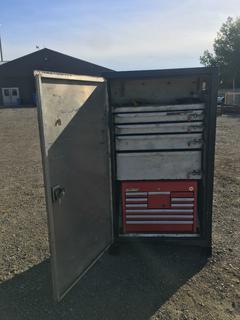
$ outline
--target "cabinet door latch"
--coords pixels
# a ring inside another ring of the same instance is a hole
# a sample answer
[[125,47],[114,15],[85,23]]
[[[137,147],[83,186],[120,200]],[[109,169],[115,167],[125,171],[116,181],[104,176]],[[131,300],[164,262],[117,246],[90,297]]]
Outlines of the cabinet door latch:
[[57,185],[53,187],[52,188],[52,200],[53,202],[60,201],[61,201],[61,200],[65,194],[65,188],[58,185]]

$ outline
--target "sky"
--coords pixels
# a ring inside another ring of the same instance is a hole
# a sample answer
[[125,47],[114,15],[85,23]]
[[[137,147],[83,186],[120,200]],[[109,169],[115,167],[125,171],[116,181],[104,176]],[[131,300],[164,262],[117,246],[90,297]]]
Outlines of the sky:
[[46,47],[72,56],[117,70],[157,69],[200,66],[199,57],[206,48],[211,50],[213,41],[219,29],[228,16],[240,16],[240,0],[234,0],[114,0],[67,0],[1,0],[0,11],[0,29],[3,47],[4,59],[10,60],[35,51],[37,45],[41,48]]

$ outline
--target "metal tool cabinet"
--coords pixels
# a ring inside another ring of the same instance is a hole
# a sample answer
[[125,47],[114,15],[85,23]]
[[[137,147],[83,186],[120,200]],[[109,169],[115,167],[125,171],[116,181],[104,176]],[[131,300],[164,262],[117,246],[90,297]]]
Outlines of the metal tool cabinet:
[[49,226],[54,294],[56,300],[60,300],[111,245],[124,241],[146,240],[163,241],[200,246],[211,252],[213,177],[216,116],[217,70],[210,68],[117,72],[106,73],[101,77],[82,76],[36,71],[35,75],[37,87],[38,112]]

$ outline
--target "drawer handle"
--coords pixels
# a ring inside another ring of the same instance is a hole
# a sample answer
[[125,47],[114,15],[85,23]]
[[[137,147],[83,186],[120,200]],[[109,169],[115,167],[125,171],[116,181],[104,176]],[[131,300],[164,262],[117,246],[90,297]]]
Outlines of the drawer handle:
[[188,173],[188,177],[195,176],[199,176],[203,173],[202,172],[201,170],[193,170],[192,172]]
[[194,114],[190,114],[187,119],[188,119],[188,121],[194,120],[198,118],[200,115],[201,114],[197,114],[193,113]]
[[188,132],[191,132],[191,130],[196,130],[194,129],[199,130],[203,130],[203,126],[199,125],[201,126],[197,125],[199,126],[191,126],[188,128]]
[[187,143],[189,147],[192,145],[198,144],[202,144],[203,142],[204,141],[200,138],[201,139],[195,139],[197,138],[194,139],[187,142],[189,143]]

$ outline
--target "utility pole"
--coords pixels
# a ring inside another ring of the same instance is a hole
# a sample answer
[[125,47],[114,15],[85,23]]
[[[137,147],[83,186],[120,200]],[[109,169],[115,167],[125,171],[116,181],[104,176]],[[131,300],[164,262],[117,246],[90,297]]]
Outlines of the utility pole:
[[[0,52],[1,62],[3,62],[3,55],[2,46],[1,35],[1,31],[0,33]],[[1,23],[0,26],[1,28]]]

